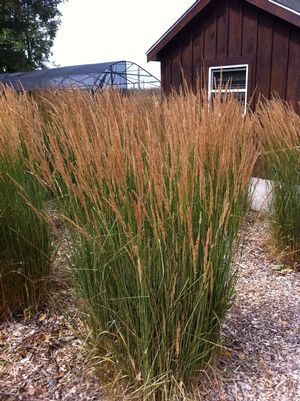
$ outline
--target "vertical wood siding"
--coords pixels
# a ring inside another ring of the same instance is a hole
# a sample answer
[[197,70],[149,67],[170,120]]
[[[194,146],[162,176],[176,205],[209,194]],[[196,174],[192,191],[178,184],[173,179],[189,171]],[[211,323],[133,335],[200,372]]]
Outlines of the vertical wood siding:
[[[269,98],[274,91],[284,99],[292,102],[300,114],[300,107],[297,103],[300,99],[300,29],[280,19],[241,0],[215,0],[194,21],[187,26],[181,34],[177,35],[170,44],[163,49],[160,55],[162,62],[162,78],[164,91],[168,94],[172,88],[178,90],[184,79],[195,89],[197,78],[207,78],[208,66],[229,63],[249,63],[249,90],[248,99],[254,94],[254,102],[258,100],[259,94]],[[207,79],[202,79],[203,85],[207,86]]]
[[221,2],[218,7],[216,11],[217,19],[217,31],[216,35],[217,39],[217,52],[216,54],[217,58],[223,58],[227,57],[228,53],[228,31],[229,12],[229,8],[228,6],[229,0],[224,0],[226,1]]
[[287,74],[288,69],[289,47],[289,27],[283,24],[276,20],[274,23],[273,30],[272,53],[271,85],[271,91],[276,92],[280,97],[285,98],[286,94]]
[[185,75],[181,78],[184,80],[184,78],[186,82],[190,87],[192,84],[193,68],[191,60],[193,59],[193,53],[192,55],[193,50],[192,43],[192,33],[189,33],[184,39],[182,43],[181,52],[181,61],[182,71]]
[[[228,41],[228,57],[236,57],[241,56],[242,42],[242,35],[243,31],[242,27],[243,19],[243,2],[236,0],[228,0],[229,14],[229,24],[228,28],[229,32]],[[224,31],[227,27],[223,27]]]
[[272,65],[273,31],[273,19],[265,14],[260,14],[258,17],[258,31],[256,61],[256,80],[255,82],[257,90],[257,97],[259,93],[268,98],[270,97],[271,90],[270,85],[270,78],[272,69]]
[[191,60],[192,67],[193,73],[193,89],[195,90],[197,87],[201,78],[202,71],[203,55],[203,27],[200,23],[199,25],[195,26],[192,33],[192,38],[193,56],[193,60]]
[[[287,83],[286,98],[291,101],[295,104],[300,100],[300,76],[299,78],[300,72],[300,37],[299,32],[291,31],[290,34],[289,60],[288,66],[287,79]],[[300,115],[300,107],[298,102],[298,110]]]

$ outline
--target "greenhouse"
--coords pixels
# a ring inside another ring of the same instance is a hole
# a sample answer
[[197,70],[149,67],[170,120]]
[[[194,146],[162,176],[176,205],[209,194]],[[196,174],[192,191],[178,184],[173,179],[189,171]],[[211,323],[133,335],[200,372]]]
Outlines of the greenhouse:
[[19,91],[31,91],[45,89],[52,87],[61,89],[66,88],[77,88],[81,89],[94,90],[110,87],[126,90],[160,89],[160,81],[147,71],[135,63],[128,61],[118,61],[116,62],[110,62],[72,66],[54,68],[42,70],[37,70],[29,72],[21,72],[0,74],[0,82],[6,86],[10,86]]

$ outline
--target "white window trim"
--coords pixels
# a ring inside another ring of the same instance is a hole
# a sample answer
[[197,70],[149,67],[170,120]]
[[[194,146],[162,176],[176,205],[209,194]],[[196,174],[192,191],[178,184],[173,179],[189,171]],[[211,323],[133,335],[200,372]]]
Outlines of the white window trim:
[[227,92],[232,93],[245,93],[245,110],[244,112],[246,113],[247,106],[248,84],[248,77],[249,65],[247,64],[237,64],[233,65],[227,65],[213,66],[209,67],[208,86],[208,97],[210,101],[212,93],[215,93],[219,91],[215,89],[212,89],[212,83],[213,85],[212,78],[212,72],[215,70],[223,70],[241,68],[246,68],[246,81],[245,89],[222,89],[221,92],[223,93]]
[[278,6],[290,12],[300,16],[300,13],[295,10],[288,7],[280,3],[276,2],[276,0],[269,0],[269,2]]

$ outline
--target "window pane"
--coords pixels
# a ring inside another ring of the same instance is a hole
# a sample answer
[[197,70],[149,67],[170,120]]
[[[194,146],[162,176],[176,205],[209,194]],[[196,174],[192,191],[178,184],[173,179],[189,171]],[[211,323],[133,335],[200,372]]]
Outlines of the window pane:
[[[246,93],[244,92],[234,92],[230,93],[222,93],[221,96],[221,102],[222,100],[223,99],[231,96],[239,100],[243,104],[245,104],[245,99]],[[213,100],[216,96],[220,96],[219,95],[218,93],[212,93],[211,96]]]
[[245,92],[235,92],[237,93],[233,93],[234,97],[235,97],[243,103],[241,104],[245,104]]
[[245,89],[246,87],[246,67],[241,67],[243,68],[227,69],[225,68],[216,70],[212,70],[212,85],[213,85],[212,89],[217,88],[222,84],[223,89],[228,83],[230,89]]

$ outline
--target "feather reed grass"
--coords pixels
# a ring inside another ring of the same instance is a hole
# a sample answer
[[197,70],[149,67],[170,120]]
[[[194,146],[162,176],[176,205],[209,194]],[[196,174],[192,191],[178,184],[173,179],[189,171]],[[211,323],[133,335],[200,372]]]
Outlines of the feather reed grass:
[[49,230],[43,210],[46,197],[46,192],[33,173],[28,170],[26,162],[28,152],[26,142],[22,139],[22,135],[26,130],[26,122],[30,122],[30,129],[35,125],[36,115],[33,111],[32,104],[27,96],[17,95],[11,91],[6,91],[0,98],[0,239],[0,319],[9,318],[13,315],[21,313],[25,310],[34,310],[43,303],[47,294],[49,280],[51,248],[49,238]]
[[148,400],[165,401],[180,397],[199,379],[199,373],[213,363],[220,344],[220,327],[233,298],[235,277],[231,265],[236,248],[238,231],[248,205],[248,182],[257,155],[252,135],[252,119],[243,115],[242,105],[230,97],[224,101],[217,97],[209,105],[206,95],[187,91],[160,102],[155,98],[124,96],[117,92],[107,91],[93,95],[84,92],[68,91],[44,97],[50,117],[47,124],[47,145],[41,148],[38,141],[30,141],[32,164],[43,180],[61,200],[60,206],[74,234],[74,248],[73,269],[79,304],[100,367],[113,378],[121,377],[126,381],[134,394]]
[[279,99],[275,98],[272,100],[260,105],[257,116],[258,137],[261,139],[266,161],[268,177],[272,180],[273,184],[271,207],[269,218],[270,228],[272,235],[273,243],[278,253],[282,255],[283,261],[300,263],[300,118],[293,108]]

